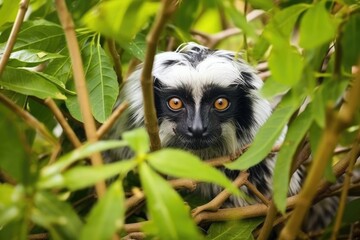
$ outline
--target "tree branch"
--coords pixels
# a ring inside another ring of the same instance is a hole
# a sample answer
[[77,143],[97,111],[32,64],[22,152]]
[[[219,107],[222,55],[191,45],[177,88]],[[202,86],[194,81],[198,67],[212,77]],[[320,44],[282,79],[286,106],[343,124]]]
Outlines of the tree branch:
[[150,141],[150,149],[153,151],[161,149],[161,144],[159,136],[159,131],[156,112],[155,108],[153,86],[153,81],[152,70],[153,66],[154,58],[156,51],[158,40],[163,29],[167,21],[175,10],[176,8],[176,0],[163,0],[162,2],[160,11],[156,18],[154,23],[149,33],[146,38],[147,45],[145,58],[144,65],[141,76],[141,83],[144,102],[144,110],[145,126],[149,135]]
[[3,54],[0,60],[0,78],[5,68],[7,62],[10,56],[16,41],[17,35],[19,31],[25,15],[28,8],[29,2],[29,0],[22,0],[19,5],[19,9],[14,23],[10,34]]
[[118,106],[113,112],[110,117],[105,121],[97,131],[97,138],[100,139],[107,133],[116,121],[128,107],[128,103],[126,102],[124,102]]
[[[71,59],[73,72],[74,76],[75,86],[82,116],[84,122],[84,126],[88,142],[93,143],[97,141],[96,129],[95,122],[92,115],[91,111],[90,104],[85,78],[84,70],[79,47],[74,27],[74,24],[70,14],[68,11],[66,4],[64,0],[55,0],[56,7],[59,18],[65,34],[67,45]],[[96,153],[90,156],[92,165],[99,166],[103,164],[102,157],[100,153]],[[106,186],[104,181],[100,181],[95,186],[98,196],[101,197],[105,194],[106,190]]]
[[45,98],[45,103],[50,109],[53,113],[55,117],[63,129],[65,133],[70,141],[76,148],[81,146],[82,145],[80,141],[76,135],[73,130],[70,126],[60,110],[55,103],[53,99],[49,98],[47,98],[46,100]]

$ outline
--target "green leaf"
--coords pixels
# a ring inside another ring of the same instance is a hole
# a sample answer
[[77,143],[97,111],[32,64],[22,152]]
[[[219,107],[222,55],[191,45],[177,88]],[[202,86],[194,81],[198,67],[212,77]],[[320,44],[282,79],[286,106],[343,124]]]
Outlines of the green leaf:
[[261,87],[261,92],[262,96],[268,99],[269,99],[279,94],[281,94],[286,92],[289,90],[289,86],[285,85],[274,80],[273,77],[270,76],[265,82],[262,88]]
[[14,187],[8,184],[0,184],[0,226],[3,226],[16,219],[21,215],[21,212],[19,208],[13,204],[14,200],[13,201],[14,191]]
[[260,218],[253,218],[251,219],[245,219],[238,221],[224,222],[220,222],[212,223],[208,231],[208,233],[205,239],[208,240],[224,240],[222,239],[231,240],[253,240],[254,238],[252,232],[262,223],[264,219]]
[[53,176],[53,175],[61,173],[62,171],[78,160],[89,156],[95,153],[107,150],[126,146],[127,143],[124,141],[119,141],[114,140],[110,141],[98,141],[95,143],[90,144],[88,143],[65,155],[60,158],[54,164],[45,167],[41,169],[41,177],[44,178]]
[[72,191],[80,189],[86,187],[91,186],[98,182],[115,176],[116,175],[120,175],[120,177],[124,177],[131,170],[136,166],[136,162],[132,160],[127,160],[101,166],[85,167],[85,166],[73,168],[67,171],[63,174],[64,182],[65,186]]
[[40,72],[36,72],[34,73],[40,76],[47,81],[54,84],[55,85],[65,93],[71,95],[76,95],[76,92],[66,89],[65,84],[56,77],[45,73]]
[[17,12],[19,8],[19,3],[18,1],[10,0],[3,0],[2,3],[0,10],[0,26],[7,22],[12,22],[15,20]]
[[257,36],[255,30],[255,28],[252,23],[248,22],[246,18],[243,14],[238,11],[237,11],[235,7],[229,4],[224,4],[224,9],[227,14],[228,14],[230,18],[238,28],[242,30],[246,35],[251,37],[255,37]]
[[342,48],[341,50],[343,55],[342,58],[344,65],[349,68],[352,66],[357,64],[359,60],[360,52],[360,44],[359,46],[358,41],[360,38],[360,15],[358,14],[351,14],[349,19],[346,23],[343,30],[343,34],[341,40],[341,44]]
[[207,182],[211,182],[219,185],[225,187],[229,191],[235,194],[239,194],[239,189],[231,183],[225,175],[216,169],[208,165],[203,162],[196,156],[188,152],[176,149],[164,149],[148,154],[147,157],[149,164],[153,167],[158,171],[167,175],[183,178],[190,178],[199,181]]
[[68,52],[67,48],[65,48],[59,52],[61,55],[65,56],[64,58],[52,60],[45,69],[44,73],[51,76],[55,77],[64,84],[65,84],[69,81],[68,80],[72,78],[72,73],[73,75],[72,69],[71,60],[68,54]]
[[328,12],[325,7],[325,1],[320,1],[310,7],[308,11],[306,12],[301,20],[300,25],[300,40],[299,42],[300,46],[306,49],[310,49],[318,47],[330,41],[335,37],[337,26],[337,24]]
[[179,5],[172,18],[172,20],[173,24],[182,30],[190,33],[190,29],[195,21],[201,9],[201,1],[186,0],[182,0],[184,1],[179,2]]
[[[19,33],[18,33],[15,45],[12,51],[16,51],[24,49],[36,49],[41,50],[47,52],[57,52],[61,47],[65,45],[65,40],[63,30],[59,25],[47,21],[42,19],[43,20],[27,21],[23,23]],[[1,50],[5,45],[5,43],[8,39],[11,29],[11,27],[2,33],[0,37],[0,42],[4,43],[0,45]]]
[[10,177],[20,182],[25,183],[28,181],[30,172],[29,171],[30,166],[29,162],[28,152],[25,150],[30,148],[29,144],[26,140],[26,136],[27,126],[23,122],[19,120],[17,116],[3,105],[0,103],[0,139],[3,139],[0,142],[0,170]]
[[24,69],[18,69],[10,67],[6,67],[5,70],[0,78],[0,85],[7,89],[26,95],[31,95],[43,99],[49,97],[56,99],[66,99],[66,96],[61,93],[57,87],[53,84],[47,81],[42,77],[35,73]]
[[272,1],[264,0],[249,0],[249,2],[253,8],[259,8],[265,10],[265,11],[270,9],[274,7],[274,3]]
[[11,53],[10,58],[8,62],[8,65],[18,67],[23,67],[27,66],[29,67],[34,66],[52,59],[60,58],[64,58],[65,57],[59,54],[45,52],[40,50],[29,49],[27,50],[21,50]]
[[310,106],[308,106],[305,111],[300,114],[292,123],[288,130],[287,134],[277,158],[274,170],[273,189],[273,195],[274,201],[277,207],[280,212],[284,213],[286,209],[286,201],[290,176],[291,166],[294,156],[298,147],[311,125],[313,119]]
[[268,64],[272,74],[273,79],[278,82],[285,85],[289,86],[293,86],[298,83],[301,78],[303,70],[304,65],[303,60],[299,53],[293,48],[284,44],[282,47],[273,46],[269,60]]
[[184,204],[182,199],[170,185],[170,184],[151,169],[144,161],[139,167],[139,172],[142,186],[147,198],[147,206],[150,213],[151,220],[158,230],[156,236],[162,239],[182,240],[185,239],[201,239],[201,237],[194,222]]
[[104,1],[92,8],[83,18],[83,22],[92,30],[114,39],[121,45],[130,41],[140,30],[149,19],[152,16],[156,13],[159,3],[155,2],[143,1],[138,0],[134,1],[128,0],[123,0],[121,1]]
[[149,138],[145,128],[140,128],[125,132],[122,135],[122,139],[127,142],[127,144],[132,148],[130,149],[134,150],[137,154],[146,153],[149,151]]
[[65,239],[74,240],[79,239],[79,234],[82,228],[82,223],[78,216],[69,204],[60,200],[55,196],[49,193],[45,192],[38,192],[35,196],[34,200],[34,204],[35,208],[32,212],[31,219],[37,224],[43,227],[49,231],[52,238],[56,240],[61,240]]
[[121,183],[120,181],[115,181],[109,188],[106,193],[96,204],[92,209],[88,217],[85,225],[82,230],[80,240],[89,240],[110,239],[117,230],[121,229],[124,223],[125,207],[125,198]]
[[[298,4],[295,4],[282,10],[277,12],[270,20],[268,24],[266,25],[264,31],[266,36],[267,35],[272,34],[280,36],[288,42],[289,39],[294,29],[294,27],[301,13],[305,11],[311,5],[305,4],[300,4],[302,3]],[[273,39],[276,37],[274,35],[273,37],[269,37],[269,40]],[[273,44],[277,45],[276,41],[272,41]],[[278,45],[278,47],[282,47],[280,46]]]
[[[111,62],[99,43],[94,44],[93,42],[82,49],[82,54],[86,79],[87,83],[87,88],[89,93],[91,108],[93,115],[97,121],[103,123],[110,115],[118,95],[119,90],[116,75]],[[72,116],[79,120],[82,120],[80,107],[76,96],[69,96],[65,103]]]
[[141,33],[140,33],[136,35],[135,39],[132,40],[126,43],[122,44],[122,46],[125,50],[138,59],[142,61],[144,61],[145,57],[146,47],[146,35]]
[[232,163],[226,164],[226,167],[232,169],[237,169],[242,170],[247,169],[257,164],[263,160],[269,153],[292,115],[299,107],[302,102],[302,97],[293,96],[290,91],[283,99],[282,101],[267,121],[259,130],[251,146],[245,153]]

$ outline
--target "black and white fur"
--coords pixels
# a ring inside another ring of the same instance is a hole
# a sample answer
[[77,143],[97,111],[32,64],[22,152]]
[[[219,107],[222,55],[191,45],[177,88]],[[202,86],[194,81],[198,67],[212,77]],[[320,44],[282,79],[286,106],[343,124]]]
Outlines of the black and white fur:
[[[212,50],[194,43],[188,43],[179,47],[177,51],[160,53],[156,55],[153,69],[155,101],[159,124],[159,134],[163,147],[169,147],[185,149],[197,155],[204,160],[212,158],[234,154],[252,142],[257,131],[265,122],[272,112],[269,102],[260,95],[259,90],[263,84],[262,80],[257,76],[256,71],[231,51],[221,50]],[[143,103],[140,80],[141,70],[141,65],[136,71],[132,73],[121,92],[119,102],[128,101],[129,107],[126,114],[110,133],[112,138],[118,138],[123,131],[144,125]],[[266,158],[262,162],[248,170],[250,174],[249,179],[265,196],[271,197],[272,177],[276,156]],[[198,186],[199,193],[207,199],[215,197],[222,189],[218,186],[207,183],[203,183]],[[302,173],[298,171],[293,174],[290,184],[289,194],[294,195],[300,190],[302,179]],[[167,100],[172,97],[177,97],[183,101],[185,107],[180,111],[173,111],[168,107]],[[241,198],[232,196],[223,207],[238,207],[253,204]],[[223,97],[230,101],[229,108],[222,112],[214,110],[213,106],[215,99]],[[111,152],[111,159],[123,159],[132,155],[126,148]],[[239,172],[222,168],[221,170],[231,179],[235,178]],[[277,144],[283,140],[286,131],[285,129]],[[248,192],[245,186],[242,191]]]

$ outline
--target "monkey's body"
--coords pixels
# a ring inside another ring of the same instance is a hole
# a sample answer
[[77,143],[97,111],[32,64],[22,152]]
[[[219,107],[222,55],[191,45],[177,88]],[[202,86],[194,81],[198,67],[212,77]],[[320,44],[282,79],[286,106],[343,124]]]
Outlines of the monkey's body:
[[[270,115],[272,110],[268,101],[260,96],[259,90],[262,86],[262,81],[251,67],[236,56],[233,52],[221,50],[214,51],[193,43],[189,43],[175,52],[167,52],[161,53],[156,56],[153,69],[155,102],[159,125],[159,134],[163,147],[169,147],[185,149],[197,155],[203,160],[223,156],[233,155],[252,142],[255,135],[260,127]],[[144,125],[144,118],[140,80],[141,69],[139,68],[128,79],[118,101],[128,101],[129,107],[126,114],[111,132],[111,138],[118,138],[123,131]],[[266,158],[257,165],[249,169],[249,180],[267,197],[271,197],[272,177],[276,156]],[[206,198],[214,198],[222,189],[214,184],[203,183],[198,186],[197,191]],[[294,195],[300,190],[302,179],[302,172],[298,169],[291,178],[289,194]],[[222,207],[237,207],[252,204],[241,198],[232,196]],[[110,152],[111,159],[116,160],[130,157],[131,153],[126,148]],[[221,170],[232,180],[236,178],[239,172],[222,168]],[[332,205],[329,211],[324,211],[325,220],[321,219],[321,225],[328,223],[329,219],[328,214],[334,211]],[[246,186],[241,188],[247,193]],[[284,140],[282,135],[278,142]]]

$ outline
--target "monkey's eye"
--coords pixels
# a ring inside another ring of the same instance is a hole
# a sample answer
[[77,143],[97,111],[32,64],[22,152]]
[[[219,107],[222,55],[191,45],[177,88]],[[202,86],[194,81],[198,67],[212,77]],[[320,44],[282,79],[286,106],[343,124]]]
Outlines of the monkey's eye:
[[167,103],[169,108],[174,111],[178,111],[179,110],[183,107],[183,103],[179,98],[175,97],[171,98],[170,98]]
[[214,104],[214,108],[219,111],[223,111],[227,109],[229,107],[230,103],[226,98],[219,98],[215,100]]

